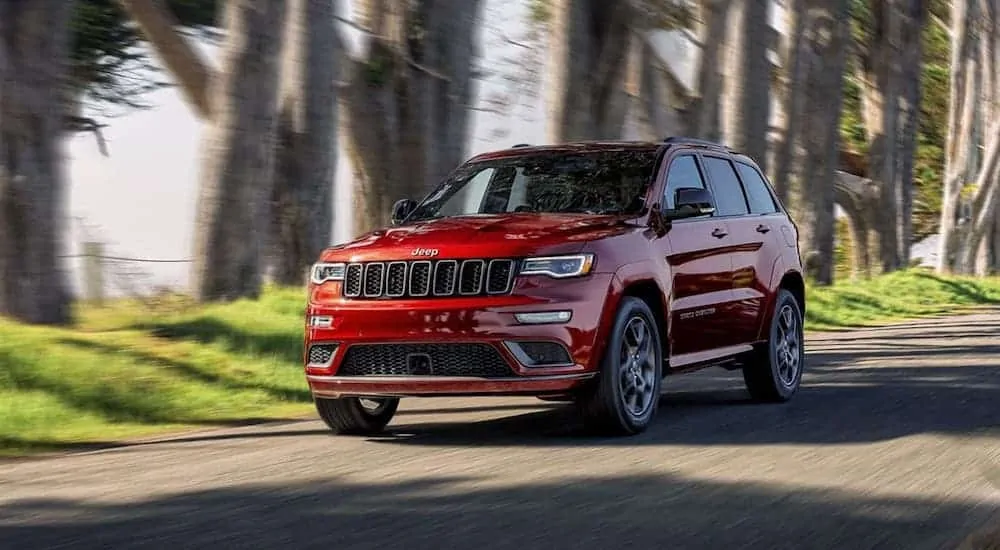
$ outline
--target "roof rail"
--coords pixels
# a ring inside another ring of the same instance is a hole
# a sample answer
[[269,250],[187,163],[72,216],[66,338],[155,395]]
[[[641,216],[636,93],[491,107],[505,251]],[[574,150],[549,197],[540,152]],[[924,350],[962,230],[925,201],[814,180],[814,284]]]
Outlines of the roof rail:
[[516,148],[529,147],[532,145],[528,143],[520,143],[512,146],[511,148]]
[[726,151],[732,153],[736,151],[722,144],[708,140],[696,138],[680,136],[671,136],[664,139],[663,143],[668,144],[672,144],[696,146]]

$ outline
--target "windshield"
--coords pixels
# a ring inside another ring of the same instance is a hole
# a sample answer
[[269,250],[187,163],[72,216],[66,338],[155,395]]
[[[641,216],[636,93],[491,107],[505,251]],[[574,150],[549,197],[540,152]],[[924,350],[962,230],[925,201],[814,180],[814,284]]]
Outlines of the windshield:
[[460,168],[434,192],[423,200],[408,218],[408,222],[444,217],[522,212],[543,213],[576,213],[629,215],[642,213],[647,190],[653,179],[657,157],[657,149],[633,149],[577,153],[555,152],[536,153],[472,163]]

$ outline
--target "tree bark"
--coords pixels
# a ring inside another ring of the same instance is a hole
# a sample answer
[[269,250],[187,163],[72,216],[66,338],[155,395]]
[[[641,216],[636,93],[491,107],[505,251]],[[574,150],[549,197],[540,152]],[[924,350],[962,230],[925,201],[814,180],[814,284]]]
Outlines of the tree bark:
[[285,17],[285,2],[281,0],[228,0],[224,13],[226,36],[220,74],[210,82],[210,111],[214,113],[204,140],[199,204],[197,211],[192,279],[195,297],[201,301],[226,300],[258,297],[261,286],[261,249],[266,230],[266,199],[272,180],[274,167],[277,85],[282,30]]
[[798,123],[802,110],[803,94],[801,93],[802,79],[802,42],[806,25],[805,14],[806,0],[791,0],[788,7],[788,32],[782,57],[783,65],[783,83],[781,91],[781,100],[784,106],[781,124],[782,137],[775,150],[771,178],[779,199],[784,203],[789,201],[791,187],[797,184],[799,176],[791,173],[794,155],[796,155],[795,144],[797,140]]
[[849,32],[849,4],[847,0],[807,0],[803,15],[804,23],[802,47],[799,53],[801,68],[801,88],[795,92],[802,93],[801,107],[802,111],[797,150],[802,151],[796,170],[802,176],[798,186],[791,192],[803,253],[820,259],[810,275],[817,284],[831,284],[833,280],[835,227],[834,223],[835,177],[839,161],[839,122],[842,109],[842,91]]
[[977,20],[977,0],[953,0],[951,14],[951,55],[948,126],[945,151],[945,166],[939,234],[940,245],[937,272],[948,273],[955,271],[961,237],[959,223],[962,190],[968,177],[969,161],[972,151],[972,129],[980,80],[978,47],[976,39],[969,26]]
[[281,104],[277,134],[276,170],[270,201],[270,269],[273,280],[282,285],[301,285],[309,266],[332,241],[333,215],[333,193],[336,171],[338,109],[337,104],[337,83],[343,49],[334,23],[335,5],[334,0],[292,0],[289,4],[289,17],[286,28],[280,83]]
[[601,2],[597,1],[553,0],[551,30],[553,38],[550,63],[554,69],[549,89],[550,121],[550,141],[555,143],[592,139],[615,139],[620,137],[623,130],[627,105],[627,96],[621,84],[625,75],[626,63],[621,62],[627,55],[633,29],[633,10],[628,2]]
[[70,298],[64,268],[58,259],[63,247],[63,228],[66,179],[60,145],[64,127],[63,87],[67,78],[69,22],[72,4],[61,0],[0,0],[0,314],[25,322],[41,324],[65,324],[71,321]]
[[699,37],[702,47],[697,78],[697,96],[687,111],[687,135],[715,141],[721,140],[720,101],[723,90],[723,75],[721,69],[725,67],[726,41],[726,32],[733,0],[702,0],[700,3],[703,23]]
[[895,102],[899,130],[897,141],[898,152],[895,156],[894,179],[893,189],[895,193],[894,201],[898,206],[896,224],[897,247],[899,258],[899,267],[905,267],[909,265],[913,229],[912,222],[913,198],[913,174],[917,143],[918,120],[922,93],[922,67],[923,47],[922,30],[928,14],[928,0],[904,0],[895,15],[900,18],[901,55],[899,72],[900,88],[899,93],[900,99]]
[[477,54],[474,44],[482,0],[422,0],[415,2],[400,0],[357,0],[355,4],[361,24],[367,31],[369,44],[365,58],[349,62],[349,83],[342,97],[346,143],[355,176],[354,232],[357,236],[388,223],[392,201],[402,198],[419,199],[462,161],[465,153],[469,122],[468,110],[475,91],[472,64]]
[[727,39],[728,59],[723,96],[722,118],[723,138],[727,145],[755,159],[763,171],[767,172],[768,135],[771,107],[770,91],[771,83],[771,66],[767,56],[768,45],[766,39],[770,34],[768,15],[770,0],[745,0],[732,5],[730,16],[729,35]]

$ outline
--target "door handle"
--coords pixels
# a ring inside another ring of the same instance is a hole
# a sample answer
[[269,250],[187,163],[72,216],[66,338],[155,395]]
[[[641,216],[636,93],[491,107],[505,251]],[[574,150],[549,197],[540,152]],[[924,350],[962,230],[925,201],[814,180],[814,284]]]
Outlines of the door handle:
[[729,234],[722,228],[717,228],[712,231],[711,235],[714,237],[718,238],[722,238]]
[[763,234],[768,232],[770,231],[770,227],[763,224],[761,224],[756,227],[756,231]]

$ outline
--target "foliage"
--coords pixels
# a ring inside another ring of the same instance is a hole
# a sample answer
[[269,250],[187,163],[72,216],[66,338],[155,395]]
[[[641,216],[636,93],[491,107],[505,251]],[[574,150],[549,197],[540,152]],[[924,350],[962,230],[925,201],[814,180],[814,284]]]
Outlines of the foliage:
[[[87,108],[99,116],[114,116],[118,110],[142,109],[149,106],[142,101],[143,96],[168,84],[150,76],[162,72],[151,61],[138,30],[115,0],[75,0],[72,24],[70,86],[71,91],[79,96]],[[216,0],[168,0],[167,6],[183,26],[208,37],[216,18]]]

